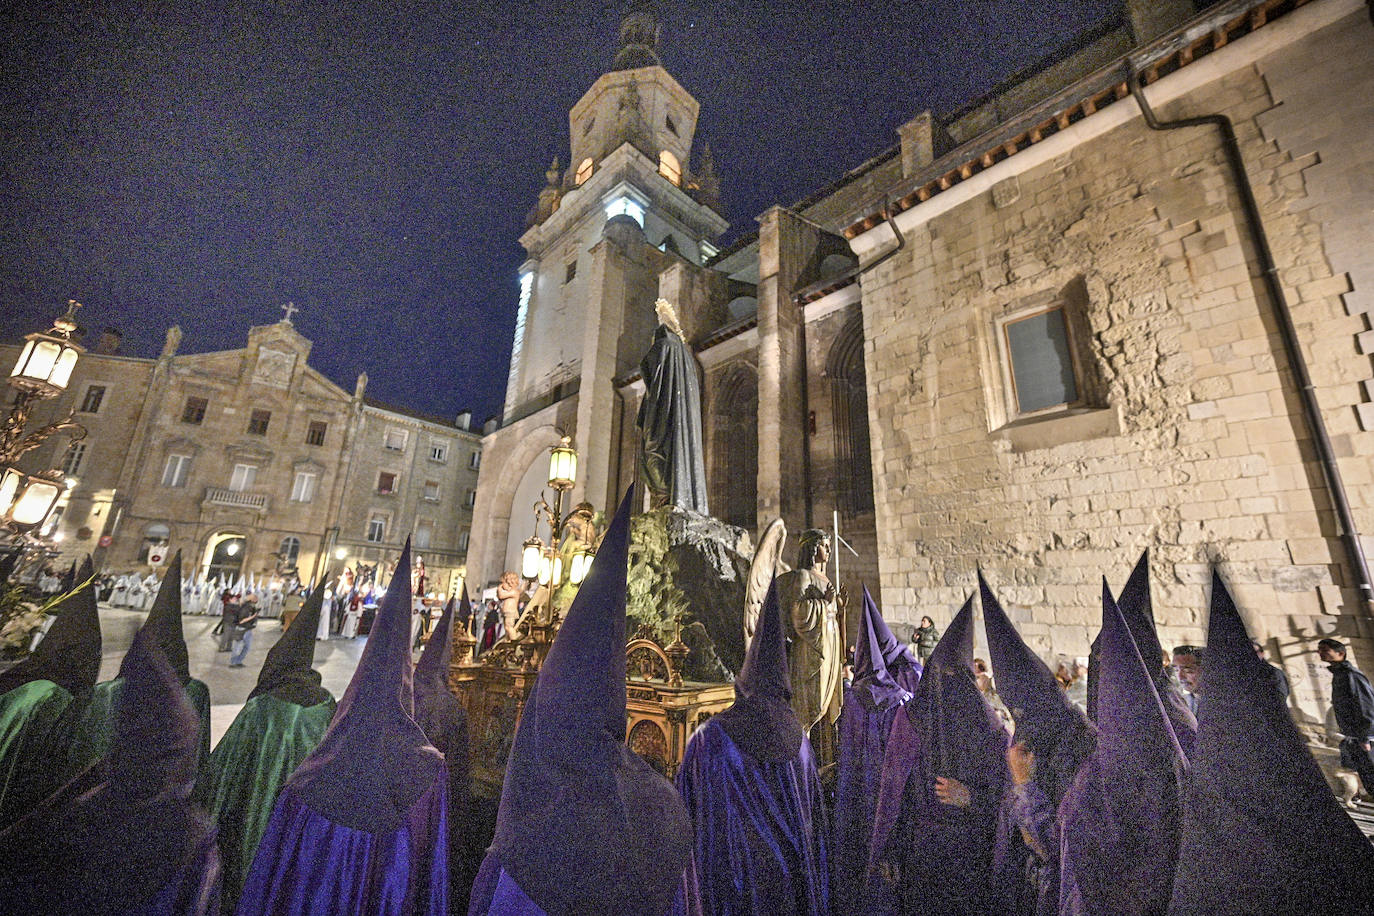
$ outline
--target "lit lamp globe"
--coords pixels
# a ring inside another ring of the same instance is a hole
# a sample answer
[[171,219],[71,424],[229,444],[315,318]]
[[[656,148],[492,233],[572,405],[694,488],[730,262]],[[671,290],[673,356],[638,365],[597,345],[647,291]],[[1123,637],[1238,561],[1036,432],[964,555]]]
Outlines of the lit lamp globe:
[[45,333],[34,333],[27,335],[19,358],[9,376],[9,385],[22,392],[44,398],[58,395],[67,388],[79,356],[85,350],[70,340],[71,335],[77,328],[73,312],[80,304],[69,300],[67,313],[55,320],[51,329]]
[[562,583],[563,565],[562,557],[550,548],[545,551],[539,562],[538,573],[538,581],[541,586],[547,586],[554,590]]
[[550,466],[548,484],[558,491],[569,489],[575,484],[577,467],[577,452],[572,448],[570,436],[563,436],[559,445],[552,448],[550,452]]
[[595,553],[585,550],[579,550],[572,556],[569,573],[569,580],[573,585],[578,586],[584,581],[591,568]]
[[240,544],[236,541],[229,543],[225,549],[226,554],[232,557],[237,555],[240,549]]
[[537,579],[540,573],[541,561],[543,554],[543,543],[538,537],[532,537],[523,541],[521,556],[521,576],[526,579]]
[[334,552],[335,559],[341,561],[345,559],[347,555],[347,550],[343,547],[338,547]]
[[0,520],[22,530],[28,530],[42,523],[59,499],[64,489],[61,482],[37,475],[28,474],[13,467],[5,467],[0,482]]

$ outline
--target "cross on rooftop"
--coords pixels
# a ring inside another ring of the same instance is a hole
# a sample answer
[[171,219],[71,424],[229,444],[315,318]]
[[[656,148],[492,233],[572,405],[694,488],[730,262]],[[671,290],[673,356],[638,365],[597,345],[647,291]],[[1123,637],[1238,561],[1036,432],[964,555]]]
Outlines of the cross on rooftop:
[[291,316],[300,309],[295,306],[293,302],[289,302],[280,308],[284,311],[284,321],[291,324]]

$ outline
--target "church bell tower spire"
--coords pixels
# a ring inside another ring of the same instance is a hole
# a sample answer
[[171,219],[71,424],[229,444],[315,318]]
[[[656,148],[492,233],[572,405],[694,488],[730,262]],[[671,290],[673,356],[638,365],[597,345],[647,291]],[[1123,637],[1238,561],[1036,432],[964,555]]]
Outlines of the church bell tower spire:
[[662,65],[657,53],[661,29],[656,4],[649,0],[637,0],[622,19],[619,31],[620,47],[615,57],[612,70],[620,71]]

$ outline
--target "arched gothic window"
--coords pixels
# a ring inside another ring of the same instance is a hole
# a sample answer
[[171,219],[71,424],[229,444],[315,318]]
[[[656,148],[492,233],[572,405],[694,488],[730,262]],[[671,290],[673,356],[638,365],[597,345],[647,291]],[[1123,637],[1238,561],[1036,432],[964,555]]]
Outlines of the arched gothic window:
[[855,316],[838,336],[831,348],[826,373],[830,380],[835,454],[838,507],[843,514],[850,515],[871,511],[874,507],[872,468],[866,392],[866,376],[863,351],[863,335],[862,316]]
[[709,497],[712,514],[729,523],[753,532],[757,522],[757,492],[758,450],[757,427],[758,389],[757,377],[752,367],[738,364],[720,376],[713,400],[715,407],[712,418],[712,455]]

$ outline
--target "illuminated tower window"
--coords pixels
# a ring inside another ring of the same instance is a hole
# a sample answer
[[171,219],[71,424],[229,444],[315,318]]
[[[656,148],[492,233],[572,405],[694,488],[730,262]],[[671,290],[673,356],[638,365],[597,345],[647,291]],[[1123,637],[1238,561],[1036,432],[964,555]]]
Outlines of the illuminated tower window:
[[669,151],[665,150],[660,153],[659,166],[659,173],[665,178],[676,185],[681,185],[682,171],[680,163],[676,156]]
[[584,159],[578,166],[575,174],[574,183],[578,187],[591,177],[594,167],[593,161],[590,157]]

